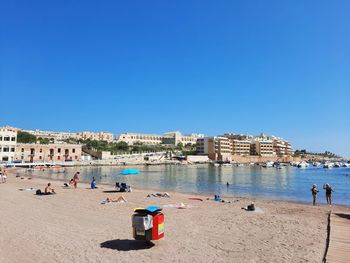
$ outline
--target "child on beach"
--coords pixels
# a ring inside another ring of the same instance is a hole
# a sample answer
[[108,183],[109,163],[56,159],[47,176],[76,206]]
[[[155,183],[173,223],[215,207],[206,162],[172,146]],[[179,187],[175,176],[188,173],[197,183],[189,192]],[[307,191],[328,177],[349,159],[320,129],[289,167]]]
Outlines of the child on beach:
[[310,190],[312,194],[313,198],[313,204],[315,207],[316,203],[316,198],[317,194],[319,191],[317,188],[317,187],[314,183],[312,187]]
[[323,188],[324,190],[325,188],[326,194],[326,200],[328,205],[331,205],[331,196],[333,191],[334,193],[334,191],[331,186],[328,183],[324,185]]

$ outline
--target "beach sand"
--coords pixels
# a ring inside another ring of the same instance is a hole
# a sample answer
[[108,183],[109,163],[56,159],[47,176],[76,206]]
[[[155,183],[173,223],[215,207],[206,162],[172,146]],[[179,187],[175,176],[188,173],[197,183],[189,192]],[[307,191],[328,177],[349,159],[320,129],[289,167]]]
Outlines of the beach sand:
[[[146,198],[150,191],[136,190],[130,193],[122,193],[129,202],[100,204],[107,197],[118,197],[120,193],[103,193],[113,188],[106,186],[95,190],[87,189],[89,185],[79,184],[77,189],[63,189],[63,182],[51,181],[58,194],[49,196],[36,196],[34,191],[18,191],[19,188],[44,188],[48,181],[40,179],[21,179],[9,174],[7,183],[0,184],[0,203],[1,213],[0,236],[0,263],[27,262],[250,262],[321,262],[325,251],[327,234],[327,223],[329,208],[285,202],[257,200],[242,198],[226,198],[233,203],[220,203],[208,200],[200,201],[189,200],[190,194],[170,193],[172,198]],[[178,204],[182,202],[191,205],[189,209],[164,208],[165,220],[165,238],[149,244],[132,240],[131,216],[134,208],[155,205]],[[252,200],[264,213],[248,212],[240,208],[249,204]],[[340,208],[348,211],[348,208]]]

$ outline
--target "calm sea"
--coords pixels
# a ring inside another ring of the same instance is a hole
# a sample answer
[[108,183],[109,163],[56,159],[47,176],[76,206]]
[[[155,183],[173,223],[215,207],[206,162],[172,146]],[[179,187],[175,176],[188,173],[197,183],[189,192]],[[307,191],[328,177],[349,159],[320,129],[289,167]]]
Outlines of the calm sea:
[[[285,200],[301,202],[311,202],[311,194],[310,189],[313,184],[317,184],[320,191],[318,197],[319,203],[325,203],[325,193],[322,187],[324,183],[329,183],[334,188],[333,201],[335,204],[350,205],[350,168],[338,168],[328,169],[311,167],[302,169],[288,166],[282,169],[268,168],[264,168],[259,166],[239,167],[216,167],[208,165],[168,165],[166,166],[142,166],[132,167],[140,170],[140,174],[134,175],[119,175],[122,170],[130,167],[90,167],[66,168],[64,172],[60,169],[27,172],[27,174],[36,177],[67,181],[73,176],[74,172],[79,170],[81,173],[81,181],[88,182],[95,176],[97,184],[101,184],[114,185],[116,181],[121,182],[125,182],[136,188],[147,189],[157,189],[165,191],[175,191],[187,193],[194,193],[210,195],[217,194],[225,196],[235,196],[262,197],[266,199]],[[226,182],[229,182],[230,186],[226,187]]]

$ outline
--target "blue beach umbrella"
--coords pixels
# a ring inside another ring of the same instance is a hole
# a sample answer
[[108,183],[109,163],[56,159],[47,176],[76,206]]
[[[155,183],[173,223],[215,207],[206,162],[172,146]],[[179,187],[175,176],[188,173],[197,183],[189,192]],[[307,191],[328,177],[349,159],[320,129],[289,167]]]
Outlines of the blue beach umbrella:
[[139,170],[135,169],[127,169],[123,170],[120,174],[124,175],[139,174],[140,172]]

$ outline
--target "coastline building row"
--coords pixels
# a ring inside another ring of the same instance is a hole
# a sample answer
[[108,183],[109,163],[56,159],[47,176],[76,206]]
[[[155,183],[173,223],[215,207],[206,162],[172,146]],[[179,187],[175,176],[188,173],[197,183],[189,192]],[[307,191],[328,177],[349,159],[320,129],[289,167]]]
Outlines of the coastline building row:
[[148,145],[166,144],[173,145],[178,145],[180,142],[184,145],[188,144],[195,145],[198,138],[202,138],[205,136],[202,134],[198,134],[194,133],[186,135],[184,135],[179,131],[167,132],[162,135],[156,134],[132,133],[123,133],[116,135],[112,133],[108,132],[92,132],[86,131],[74,133],[66,132],[44,131],[36,129],[37,130],[24,130],[16,128],[10,128],[17,131],[23,131],[31,134],[39,138],[44,138],[49,139],[56,142],[60,142],[71,138],[78,140],[87,140],[87,139],[100,141],[115,142],[125,142],[130,145],[140,143]]
[[198,155],[208,155],[209,159],[217,161],[231,161],[233,156],[256,156],[267,157],[280,156],[278,157],[287,156],[292,156],[294,152],[291,144],[287,141],[279,137],[266,135],[262,134],[258,136],[231,134],[227,133],[221,136],[217,136],[201,138],[197,140],[196,151]]

